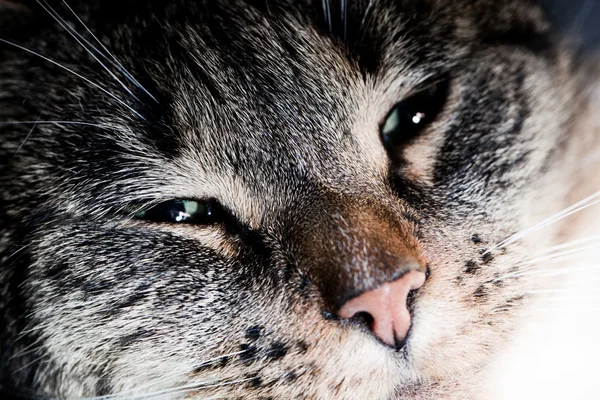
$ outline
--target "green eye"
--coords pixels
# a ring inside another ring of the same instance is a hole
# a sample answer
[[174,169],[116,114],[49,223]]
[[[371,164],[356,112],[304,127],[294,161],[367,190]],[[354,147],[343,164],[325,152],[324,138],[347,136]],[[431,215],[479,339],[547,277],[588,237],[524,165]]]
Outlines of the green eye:
[[153,222],[171,223],[178,224],[209,224],[217,222],[222,216],[221,207],[214,201],[176,200],[170,200],[156,205],[146,209],[138,211],[135,215],[136,218]]
[[404,144],[415,137],[429,124],[435,119],[442,109],[446,101],[448,94],[448,88],[449,84],[448,79],[444,79],[438,82],[426,85],[424,89],[396,104],[388,114],[381,127],[381,134],[384,145],[389,148]]

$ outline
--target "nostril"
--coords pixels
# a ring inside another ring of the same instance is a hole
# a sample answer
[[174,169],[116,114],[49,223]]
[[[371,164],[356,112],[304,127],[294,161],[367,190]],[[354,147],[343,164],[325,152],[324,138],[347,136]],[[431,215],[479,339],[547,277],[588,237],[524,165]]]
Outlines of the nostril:
[[341,318],[368,326],[370,330],[378,339],[392,347],[401,348],[411,326],[411,312],[413,297],[416,289],[420,288],[426,280],[425,273],[418,271],[410,271],[397,280],[386,283],[374,289],[364,292],[348,301],[339,309],[338,314]]
[[[362,311],[357,313],[347,320],[351,323],[373,332],[375,320],[373,316],[368,312]],[[395,335],[394,338],[394,345],[393,347],[397,350],[401,350],[404,346],[406,342],[406,337],[401,338]],[[409,310],[411,309],[415,294],[418,289],[414,289],[409,292],[406,302],[406,305]]]
[[408,311],[412,310],[415,298],[418,291],[418,287],[417,289],[413,289],[409,291],[406,300],[406,307],[410,310]]
[[370,313],[362,311],[357,313],[349,319],[349,321],[358,325],[363,326],[371,330],[373,326],[374,320],[373,316]]

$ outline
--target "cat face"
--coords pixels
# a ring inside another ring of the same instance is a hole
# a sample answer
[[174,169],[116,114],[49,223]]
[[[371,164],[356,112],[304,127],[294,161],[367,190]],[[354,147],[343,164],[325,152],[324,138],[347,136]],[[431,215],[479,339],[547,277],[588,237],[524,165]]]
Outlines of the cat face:
[[[514,327],[533,282],[515,275],[515,265],[543,241],[496,249],[494,245],[527,225],[539,215],[562,208],[562,191],[549,189],[556,176],[559,144],[568,139],[568,122],[576,106],[567,59],[551,42],[541,11],[527,2],[464,1],[280,2],[181,1],[120,4],[73,4],[73,10],[58,2],[18,5],[4,1],[7,41],[0,42],[0,112],[3,121],[31,121],[27,123],[2,123],[1,211],[2,307],[8,327],[2,337],[4,382],[50,396],[133,395],[260,398],[421,398],[470,383]],[[349,300],[400,279],[408,270],[428,276],[420,288],[397,300],[410,314],[410,331],[390,346],[373,328],[379,317],[342,318],[340,311]]]

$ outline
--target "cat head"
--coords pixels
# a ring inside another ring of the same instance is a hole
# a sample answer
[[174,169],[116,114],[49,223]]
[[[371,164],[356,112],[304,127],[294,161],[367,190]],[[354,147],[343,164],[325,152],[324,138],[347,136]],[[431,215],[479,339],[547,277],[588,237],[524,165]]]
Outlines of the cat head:
[[[460,1],[204,1],[142,2],[1,2],[7,22],[0,41],[1,191],[0,200],[1,304],[8,327],[3,335],[3,378],[14,387],[29,387],[42,394],[73,397],[120,393],[124,396],[155,392],[166,397],[183,395],[293,398],[414,398],[459,385],[453,378],[462,375],[465,382],[486,363],[512,330],[533,283],[519,273],[518,263],[544,241],[494,246],[545,213],[562,208],[564,193],[551,185],[568,166],[559,167],[561,145],[570,140],[570,121],[578,104],[569,56],[555,43],[540,8],[534,2]],[[390,288],[392,303],[380,299],[383,288]]]

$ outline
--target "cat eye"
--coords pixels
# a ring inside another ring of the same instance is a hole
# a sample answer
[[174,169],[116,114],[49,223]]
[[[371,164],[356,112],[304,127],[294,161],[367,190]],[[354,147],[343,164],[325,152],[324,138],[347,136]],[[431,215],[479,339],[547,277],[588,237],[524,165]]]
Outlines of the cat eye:
[[380,130],[383,143],[387,147],[393,147],[408,143],[413,139],[427,126],[435,119],[444,107],[448,94],[449,82],[447,78],[426,83],[421,90],[400,102],[395,105],[385,118]]
[[214,223],[221,219],[222,213],[221,209],[216,201],[174,200],[170,200],[158,204],[146,209],[136,211],[135,218],[152,222],[182,224],[209,224]]

